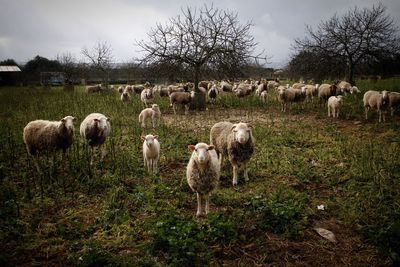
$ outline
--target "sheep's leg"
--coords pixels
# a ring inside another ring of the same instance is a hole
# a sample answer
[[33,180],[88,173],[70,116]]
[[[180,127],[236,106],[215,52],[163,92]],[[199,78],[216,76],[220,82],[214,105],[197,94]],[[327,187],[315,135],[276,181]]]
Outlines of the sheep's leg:
[[233,186],[235,186],[237,185],[238,177],[238,166],[236,164],[232,164],[233,166],[233,182],[232,180]]
[[394,109],[395,108],[391,107],[391,114],[392,118],[394,114]]
[[365,118],[367,121],[368,117],[368,112],[369,108],[367,107],[365,107]]
[[340,109],[337,109],[336,112],[336,118],[340,117],[339,116]]
[[188,115],[189,109],[189,105],[185,105],[185,115]]
[[249,180],[248,173],[247,164],[245,164],[243,165],[244,173],[245,182],[248,182]]
[[198,217],[202,215],[202,197],[198,192],[197,194],[197,211],[196,216],[198,216]]
[[172,106],[173,108],[174,113],[176,116],[176,106],[175,102]]
[[330,106],[328,106],[328,107],[328,116],[329,118],[331,113]]
[[156,159],[155,161],[154,159],[154,173],[158,173],[158,160],[160,159]]
[[107,152],[107,150],[103,144],[101,147],[101,161],[103,161],[105,156],[106,156]]
[[222,168],[224,160],[224,157],[222,153],[220,153],[219,158],[220,168]]
[[205,197],[205,214],[207,215],[209,212],[209,206],[210,198],[210,194],[207,194]]
[[144,158],[144,165],[145,169],[147,169],[148,172],[148,161],[145,155]]
[[382,113],[380,109],[378,109],[379,123],[382,121]]

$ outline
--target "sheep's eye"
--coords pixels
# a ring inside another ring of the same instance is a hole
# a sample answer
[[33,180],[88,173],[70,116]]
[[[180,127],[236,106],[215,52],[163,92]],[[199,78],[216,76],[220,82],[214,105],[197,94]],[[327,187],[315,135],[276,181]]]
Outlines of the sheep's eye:
[[234,133],[235,131],[235,133],[239,131],[235,130],[233,130]]
[[247,132],[250,133],[250,130],[248,128]]

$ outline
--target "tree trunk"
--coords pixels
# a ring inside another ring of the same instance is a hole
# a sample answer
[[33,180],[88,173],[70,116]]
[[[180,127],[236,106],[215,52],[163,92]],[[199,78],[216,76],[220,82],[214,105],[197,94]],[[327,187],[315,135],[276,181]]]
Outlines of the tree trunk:
[[353,86],[355,85],[354,76],[354,71],[355,65],[354,63],[350,58],[347,63],[347,71],[346,80]]
[[200,72],[200,67],[196,67],[195,69],[194,86],[195,94],[194,98],[191,103],[190,108],[190,109],[195,110],[205,110],[206,108],[206,98],[205,94],[200,91],[198,87]]

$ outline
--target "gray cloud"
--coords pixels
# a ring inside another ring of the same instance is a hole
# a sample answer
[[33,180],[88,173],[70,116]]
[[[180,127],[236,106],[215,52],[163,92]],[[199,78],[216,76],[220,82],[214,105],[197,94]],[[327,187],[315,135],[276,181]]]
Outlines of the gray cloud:
[[[20,0],[16,1],[0,0],[0,60],[10,58],[24,62],[38,55],[53,58],[62,53],[70,52],[80,59],[82,46],[91,47],[99,40],[106,41],[112,46],[115,62],[126,62],[138,55],[135,40],[146,38],[146,33],[158,22],[165,23],[169,17],[175,16],[181,13],[181,9],[187,6],[200,7],[205,4],[211,5],[212,1],[199,2],[194,0],[184,1],[164,1],[160,0],[134,1],[122,0],[116,1],[72,0],[68,1],[52,0]],[[305,25],[315,26],[321,21],[327,19],[336,13],[341,14],[353,6],[368,7],[379,2],[371,0],[356,0],[352,1],[342,0],[331,1],[319,0],[307,0],[299,1],[291,0],[269,1],[255,0],[249,1],[229,0],[221,0],[213,4],[215,7],[237,11],[242,22],[252,21],[254,25],[252,32],[259,45],[257,49],[266,51],[268,55],[272,57],[272,66],[281,66],[287,61],[291,52],[290,48],[295,38],[304,36]],[[395,20],[400,13],[400,2],[396,0],[387,0],[381,2],[388,7],[388,12]]]

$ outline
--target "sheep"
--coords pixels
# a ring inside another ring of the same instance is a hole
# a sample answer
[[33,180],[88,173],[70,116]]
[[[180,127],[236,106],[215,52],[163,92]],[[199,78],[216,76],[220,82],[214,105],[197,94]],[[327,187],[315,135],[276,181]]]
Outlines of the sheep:
[[331,96],[328,100],[327,104],[328,108],[328,117],[330,117],[331,113],[333,118],[338,118],[339,116],[340,109],[343,104],[343,99],[344,99],[342,95],[338,95],[340,96]]
[[141,93],[141,100],[143,104],[144,104],[147,109],[148,105],[148,104],[152,104],[154,101],[154,96],[153,92],[151,88],[145,88]]
[[[382,110],[385,110],[388,104],[388,92],[386,91],[382,91],[381,93],[377,91],[369,90],[364,95],[363,100],[365,111],[365,118],[367,121],[368,117],[368,112],[370,108],[372,108],[376,109],[379,115],[379,122],[381,122],[382,118]],[[385,121],[385,113],[384,111],[383,117],[383,121]]]
[[[104,115],[99,113],[91,113],[83,120],[80,126],[80,133],[81,137],[87,140],[91,148],[97,147],[102,148],[101,155],[101,160],[103,160],[106,153],[106,149],[102,146],[111,132],[111,126],[110,122],[111,120]],[[92,155],[90,164],[93,165],[93,157]]]
[[225,81],[221,81],[220,86],[221,90],[227,92],[231,92],[232,90],[232,85],[229,83]]
[[303,87],[299,90],[300,89],[295,89],[291,87],[287,88],[283,86],[279,86],[278,97],[279,102],[281,102],[282,108],[281,110],[286,113],[287,103],[298,102],[304,102],[304,101],[306,97],[305,87]]
[[131,97],[129,92],[128,92],[125,88],[121,94],[120,98],[122,102],[126,103],[130,101],[131,101]]
[[152,107],[150,108],[143,109],[139,115],[139,122],[143,128],[146,128],[146,120],[151,117],[153,128],[156,128],[159,124],[159,123],[161,116],[161,112],[158,105],[156,104],[152,104]]
[[209,89],[208,94],[209,98],[212,99],[216,99],[216,98],[218,95],[218,90],[216,85],[215,84]]
[[263,91],[267,91],[267,85],[263,84],[265,83],[260,83],[257,88],[256,91],[256,95],[259,96],[260,96]]
[[267,84],[267,89],[269,90],[276,89],[280,86],[279,82],[275,81],[268,81]]
[[267,91],[262,91],[260,95],[260,97],[261,101],[265,104],[267,101]]
[[145,169],[146,167],[149,174],[156,174],[158,171],[158,163],[160,156],[160,144],[158,140],[158,136],[149,134],[145,136],[141,135],[141,139],[143,142],[143,155]]
[[241,83],[239,84],[235,84],[234,88],[232,90],[235,94],[236,96],[240,97],[244,97],[251,94],[252,90],[252,85],[250,84],[245,83]]
[[224,157],[228,157],[229,160],[233,168],[233,178],[232,182],[235,187],[238,181],[238,174],[239,170],[244,170],[244,177],[246,182],[249,180],[248,175],[247,165],[254,151],[254,139],[252,135],[252,126],[247,123],[241,123],[234,124],[224,121],[223,122],[219,122],[213,125],[210,132],[210,144],[214,146],[219,156],[220,166],[223,166]]
[[395,108],[400,106],[400,93],[396,92],[388,92],[389,103],[388,104],[391,110],[391,116],[395,115],[394,114],[394,110]]
[[208,89],[208,86],[210,82],[208,81],[201,81],[198,83],[198,87],[202,87],[206,89]]
[[101,84],[97,84],[97,85],[90,86],[86,86],[86,91],[88,94],[93,93],[101,92],[102,91],[102,87]]
[[305,85],[306,97],[306,98],[308,101],[312,101],[313,98],[318,96],[318,90],[319,84],[315,84],[317,85]]
[[[29,122],[23,129],[23,140],[26,146],[28,152],[34,159],[39,156],[40,152],[45,151],[54,152],[62,149],[64,155],[73,142],[74,130],[74,126],[73,124],[76,119],[72,116],[67,116],[59,121],[37,120]],[[39,171],[39,166],[35,159],[35,164],[38,171]]]
[[174,92],[170,94],[170,106],[174,107],[173,108],[174,114],[176,114],[176,105],[179,104],[184,105],[185,107],[185,115],[188,115],[189,105],[194,97],[194,91],[193,91],[189,93],[185,92]]
[[341,93],[344,93],[342,94],[347,95],[347,93],[353,94],[358,93],[360,92],[358,88],[356,86],[352,86],[349,82],[344,81],[340,81],[342,82],[337,83],[337,87],[339,88]]
[[337,86],[333,84],[334,85],[328,84],[321,84],[318,89],[318,96],[320,100],[320,103],[326,103],[329,98],[329,97],[338,95],[337,94]]
[[141,92],[146,88],[142,85],[132,85],[132,91],[136,93],[137,94],[141,94]]
[[122,94],[125,90],[124,86],[120,85],[122,86],[119,86],[117,90],[118,92],[118,93]]
[[292,88],[296,89],[300,89],[306,85],[302,82],[298,82],[300,83],[294,83],[292,86]]
[[188,184],[193,191],[197,193],[197,209],[196,216],[202,216],[203,212],[202,205],[204,199],[205,205],[205,214],[207,215],[209,212],[210,195],[213,190],[217,187],[219,181],[220,173],[220,165],[217,154],[215,150],[213,145],[208,145],[205,143],[199,143],[195,145],[189,145],[188,147],[192,154],[187,166],[187,171],[186,175]]

